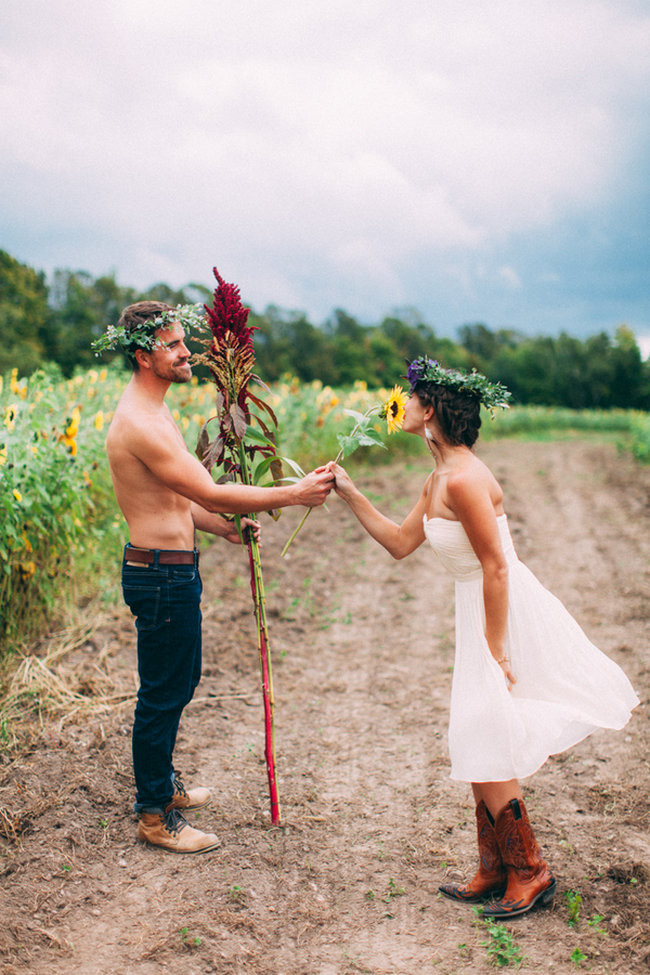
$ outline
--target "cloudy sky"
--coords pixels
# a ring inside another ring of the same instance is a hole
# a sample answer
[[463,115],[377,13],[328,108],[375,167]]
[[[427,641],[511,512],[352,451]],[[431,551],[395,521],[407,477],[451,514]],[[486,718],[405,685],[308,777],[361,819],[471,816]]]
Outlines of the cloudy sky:
[[639,336],[650,336],[650,6],[646,0],[207,0],[4,0],[0,10],[0,247],[27,264],[49,272],[60,267],[115,274],[122,285],[212,283],[211,266],[240,285],[245,300],[260,312],[269,304],[303,311],[320,322],[339,306],[369,324],[404,306],[414,307],[442,335],[469,321],[551,335],[563,329],[580,337],[627,322]]

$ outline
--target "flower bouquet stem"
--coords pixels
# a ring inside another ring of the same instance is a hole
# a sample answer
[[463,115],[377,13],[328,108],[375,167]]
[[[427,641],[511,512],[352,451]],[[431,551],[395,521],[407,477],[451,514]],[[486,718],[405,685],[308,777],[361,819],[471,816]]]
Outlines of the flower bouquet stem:
[[[266,761],[272,824],[277,826],[280,821],[280,809],[275,766],[274,703],[271,658],[266,615],[265,593],[260,556],[259,544],[251,532],[246,543],[249,555],[251,590],[254,605],[261,676],[264,713],[265,737],[265,755]],[[246,454],[242,443],[240,445],[240,467],[242,483],[250,484]]]
[[[353,410],[344,410],[345,413],[355,418],[355,424],[350,434],[346,435],[338,434],[340,449],[334,461],[338,465],[342,459],[350,454],[360,446],[369,446],[374,445],[385,446],[381,437],[371,424],[375,415],[387,420],[389,434],[400,429],[404,414],[404,406],[407,398],[400,387],[395,386],[391,392],[387,400],[381,404],[372,406],[363,414]],[[284,557],[313,509],[308,507],[297,527],[287,541],[280,556]]]
[[[281,557],[284,557],[292,543],[302,528],[308,517],[314,509],[310,507],[305,512],[296,528],[287,541],[281,553]],[[344,456],[344,451],[341,447],[334,461],[337,465]],[[351,438],[354,438],[358,432],[360,424],[357,422],[350,435]],[[374,408],[363,416],[368,416],[372,412],[376,413],[377,409]]]

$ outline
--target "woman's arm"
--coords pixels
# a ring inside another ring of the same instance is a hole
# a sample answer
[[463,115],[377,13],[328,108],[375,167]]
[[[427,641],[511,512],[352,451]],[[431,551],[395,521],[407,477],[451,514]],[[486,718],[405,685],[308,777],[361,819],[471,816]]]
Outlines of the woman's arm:
[[483,595],[485,611],[485,636],[491,653],[510,682],[514,683],[515,679],[510,669],[510,662],[505,655],[505,643],[508,609],[508,567],[503,551],[493,502],[486,484],[481,477],[469,477],[464,475],[449,478],[447,489],[447,502],[462,524],[483,570]]
[[401,524],[397,524],[379,512],[354,484],[344,468],[337,464],[330,464],[327,468],[334,473],[336,479],[335,488],[336,492],[348,505],[368,533],[378,542],[396,559],[401,559],[412,553],[424,540],[423,517],[426,511],[429,479],[416,505]]

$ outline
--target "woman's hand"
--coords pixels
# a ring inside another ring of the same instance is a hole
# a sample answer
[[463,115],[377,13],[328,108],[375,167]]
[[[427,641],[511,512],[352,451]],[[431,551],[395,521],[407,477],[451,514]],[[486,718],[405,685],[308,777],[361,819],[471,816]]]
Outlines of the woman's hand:
[[502,670],[509,684],[509,688],[516,683],[516,678],[511,669],[511,664],[509,658],[505,656],[498,658],[494,657]]
[[345,500],[355,489],[354,483],[345,469],[333,461],[327,465],[328,469],[332,472],[335,478],[335,490],[338,496]]

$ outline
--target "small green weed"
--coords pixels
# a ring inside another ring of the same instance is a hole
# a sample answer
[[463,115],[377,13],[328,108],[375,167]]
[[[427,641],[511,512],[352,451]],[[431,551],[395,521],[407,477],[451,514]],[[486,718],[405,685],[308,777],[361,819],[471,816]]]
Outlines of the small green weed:
[[569,912],[568,925],[571,927],[577,927],[579,922],[579,915],[582,902],[582,897],[578,892],[571,890],[564,891],[564,897],[566,901]]
[[474,907],[473,912],[475,916],[474,924],[481,926],[488,935],[488,940],[480,943],[486,950],[489,962],[496,967],[508,967],[512,965],[518,967],[523,963],[523,953],[514,940],[512,933],[501,924],[483,916],[480,908]]
[[188,927],[182,927],[179,932],[183,945],[191,950],[197,948],[202,944],[202,940],[198,935],[193,938],[190,938]]
[[230,901],[234,903],[243,903],[245,897],[245,893],[242,886],[238,884],[235,884],[230,887],[228,894]]
[[595,914],[587,920],[587,924],[594,929],[596,933],[601,935],[608,936],[608,932],[604,927],[600,927],[600,923],[604,920],[604,916],[602,915]]
[[587,959],[588,956],[582,952],[580,948],[575,948],[570,957],[571,961],[577,966],[579,967],[583,961]]
[[395,880],[391,877],[389,881],[387,889],[381,900],[385,903],[390,903],[392,899],[401,896],[405,894],[405,888],[396,884]]

